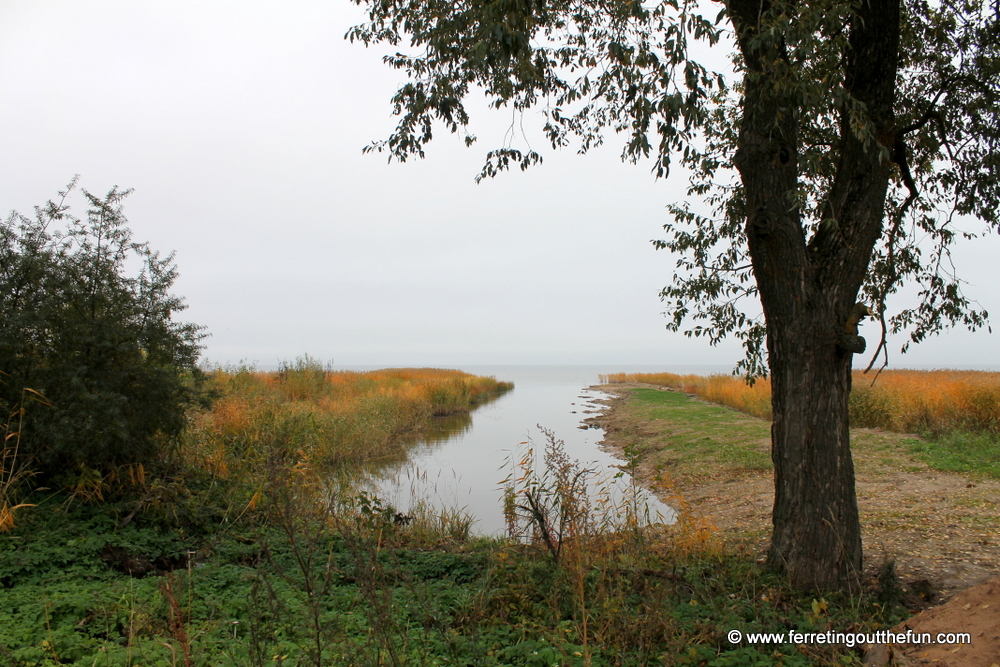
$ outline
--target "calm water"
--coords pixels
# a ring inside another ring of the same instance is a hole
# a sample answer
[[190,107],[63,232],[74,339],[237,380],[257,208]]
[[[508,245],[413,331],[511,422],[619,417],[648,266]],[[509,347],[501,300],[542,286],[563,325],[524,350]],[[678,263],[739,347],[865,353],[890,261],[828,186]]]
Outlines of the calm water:
[[[554,431],[555,437],[565,442],[567,454],[589,467],[614,472],[624,463],[598,447],[605,433],[599,429],[580,429],[583,420],[600,412],[602,406],[591,401],[605,395],[586,388],[599,382],[599,373],[620,372],[660,372],[699,373],[728,372],[728,367],[695,367],[501,366],[465,366],[460,370],[515,383],[515,390],[467,414],[442,422],[438,431],[412,449],[408,461],[391,464],[380,470],[380,494],[400,510],[406,510],[415,499],[424,499],[439,507],[463,508],[476,518],[474,531],[481,534],[501,534],[504,530],[501,482],[509,472],[512,453],[519,458],[531,446],[538,452],[543,451],[546,439],[539,427]],[[673,510],[652,499],[650,509],[661,513],[669,521]]]

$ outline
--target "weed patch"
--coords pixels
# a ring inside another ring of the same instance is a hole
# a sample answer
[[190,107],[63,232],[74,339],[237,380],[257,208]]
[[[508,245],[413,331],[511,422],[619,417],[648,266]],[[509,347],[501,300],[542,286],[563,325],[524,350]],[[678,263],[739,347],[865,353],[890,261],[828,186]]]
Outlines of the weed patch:
[[[729,643],[727,631],[764,632],[832,627],[881,628],[900,614],[873,593],[857,598],[828,598],[821,603],[792,591],[748,557],[707,548],[704,537],[683,542],[688,526],[646,526],[622,513],[616,525],[600,524],[601,506],[575,505],[560,534],[559,557],[525,525],[520,539],[460,539],[440,534],[434,542],[397,518],[396,510],[370,495],[332,498],[326,505],[308,502],[309,473],[294,473],[275,482],[288,488],[270,490],[253,518],[211,533],[188,536],[141,516],[124,528],[112,517],[114,505],[67,505],[61,497],[48,498],[15,529],[0,549],[0,652],[10,665],[203,665],[355,665],[472,664],[491,666],[577,665],[638,666],[653,664],[753,665],[779,660],[788,665],[860,664],[857,656],[845,647],[752,646]],[[109,545],[150,561],[180,557],[174,569],[130,577],[101,557]],[[537,471],[538,494],[557,493],[559,466],[577,467],[555,454],[548,459],[555,471]],[[544,506],[563,512],[559,503],[539,498]]]

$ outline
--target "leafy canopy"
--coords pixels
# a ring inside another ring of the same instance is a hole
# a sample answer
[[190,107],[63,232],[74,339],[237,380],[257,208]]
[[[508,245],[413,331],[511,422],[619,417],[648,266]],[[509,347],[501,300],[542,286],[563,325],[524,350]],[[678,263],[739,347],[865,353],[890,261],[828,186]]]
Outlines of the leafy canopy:
[[[150,461],[184,428],[186,406],[194,399],[202,327],[175,321],[173,316],[185,307],[181,299],[169,292],[177,276],[172,254],[163,258],[146,244],[134,241],[121,206],[129,192],[112,189],[103,199],[83,190],[89,208],[85,219],[74,218],[65,202],[75,184],[75,178],[57,202],[50,201],[30,218],[14,212],[0,224],[0,354],[0,400],[9,410],[18,410],[25,388],[42,394],[50,405],[33,404],[22,422],[19,450],[44,472],[54,474],[81,468],[97,471],[113,465]],[[127,271],[138,266],[137,274],[129,275]]]
[[[534,108],[543,112],[545,133],[554,149],[573,145],[583,153],[603,142],[608,129],[624,138],[622,158],[634,161],[650,157],[657,177],[667,176],[673,158],[689,169],[691,201],[672,204],[666,239],[654,243],[679,257],[673,283],[661,292],[671,316],[668,328],[717,342],[730,334],[741,338],[748,355],[739,367],[751,377],[766,372],[763,356],[764,329],[746,243],[743,191],[733,164],[745,101],[743,83],[729,83],[692,56],[697,40],[714,47],[732,37],[726,4],[713,19],[703,15],[704,6],[690,0],[639,2],[632,0],[505,0],[464,2],[385,0],[354,0],[368,9],[370,20],[347,33],[350,40],[408,49],[385,57],[385,62],[409,77],[391,100],[399,122],[391,137],[367,147],[399,160],[422,155],[437,123],[473,144],[465,100],[478,87],[495,108],[510,107],[516,114]],[[828,201],[839,164],[842,132],[846,129],[898,167],[887,205],[887,220],[862,288],[863,298],[875,306],[883,326],[882,352],[886,334],[906,331],[914,343],[951,325],[985,326],[987,314],[964,296],[949,256],[954,240],[976,236],[962,225],[971,215],[997,229],[1000,183],[995,175],[1000,153],[1000,22],[996,8],[974,0],[903,3],[900,73],[896,86],[896,136],[874,136],[874,123],[845,80],[851,50],[849,26],[860,0],[823,0],[808,2],[763,2],[747,46],[779,42],[784,56],[765,63],[762,72],[749,72],[737,51],[732,57],[738,77],[762,77],[775,97],[795,102],[780,112],[796,117],[798,189],[788,195],[790,207],[799,207],[804,242],[837,230]],[[479,179],[516,166],[522,169],[542,161],[540,153],[506,144],[488,152]],[[918,284],[918,301],[887,316],[885,301],[909,281]]]

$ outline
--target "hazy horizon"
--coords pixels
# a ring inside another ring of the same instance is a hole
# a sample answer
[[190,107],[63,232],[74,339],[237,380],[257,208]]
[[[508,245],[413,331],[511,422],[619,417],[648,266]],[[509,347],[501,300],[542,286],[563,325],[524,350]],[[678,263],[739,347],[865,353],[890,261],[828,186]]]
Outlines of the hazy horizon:
[[[588,156],[546,150],[536,114],[520,119],[473,104],[473,130],[481,139],[470,149],[440,128],[425,160],[389,164],[383,155],[362,155],[363,146],[388,136],[395,124],[388,101],[402,78],[381,63],[382,52],[347,43],[342,36],[364,16],[350,1],[312,0],[294,3],[94,0],[8,0],[0,6],[0,133],[5,159],[0,166],[0,210],[29,214],[79,173],[81,186],[101,195],[115,185],[135,189],[124,206],[136,238],[165,253],[175,251],[180,274],[174,290],[189,306],[181,318],[207,326],[205,357],[212,362],[275,365],[305,353],[343,365],[434,366],[529,364],[669,365],[674,360],[732,367],[742,353],[736,340],[711,349],[705,341],[668,332],[658,292],[670,282],[676,258],[653,249],[650,240],[662,237],[668,203],[686,198],[683,173],[657,182],[649,164],[621,164],[617,136]],[[932,339],[900,357],[901,337],[890,339],[891,367],[1000,365],[1000,354],[991,334],[957,331]],[[994,234],[958,246],[955,264],[970,284],[965,292],[989,311],[1000,312],[999,238]],[[502,143],[509,130],[520,144],[541,148],[546,164],[476,184],[484,153]],[[869,322],[861,329],[874,351],[879,329]],[[981,231],[982,223],[965,221],[969,231]]]

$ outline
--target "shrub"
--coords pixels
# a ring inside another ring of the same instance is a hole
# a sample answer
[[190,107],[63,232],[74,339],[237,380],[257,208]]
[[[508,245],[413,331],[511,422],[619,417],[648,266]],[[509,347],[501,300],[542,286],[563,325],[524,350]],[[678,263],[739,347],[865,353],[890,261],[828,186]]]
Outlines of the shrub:
[[[195,396],[201,326],[173,321],[173,315],[184,308],[182,300],[169,292],[177,276],[172,254],[163,258],[146,244],[134,242],[120,205],[129,192],[112,189],[103,199],[81,190],[89,206],[85,219],[74,218],[65,202],[75,186],[75,178],[58,201],[36,209],[33,219],[14,212],[0,225],[0,369],[0,402],[9,409],[17,404],[25,387],[43,394],[52,406],[33,408],[20,432],[21,456],[31,459],[44,476],[73,471],[102,471],[117,465],[151,461],[183,430],[186,409]],[[138,266],[138,275],[126,275],[126,268]]]

